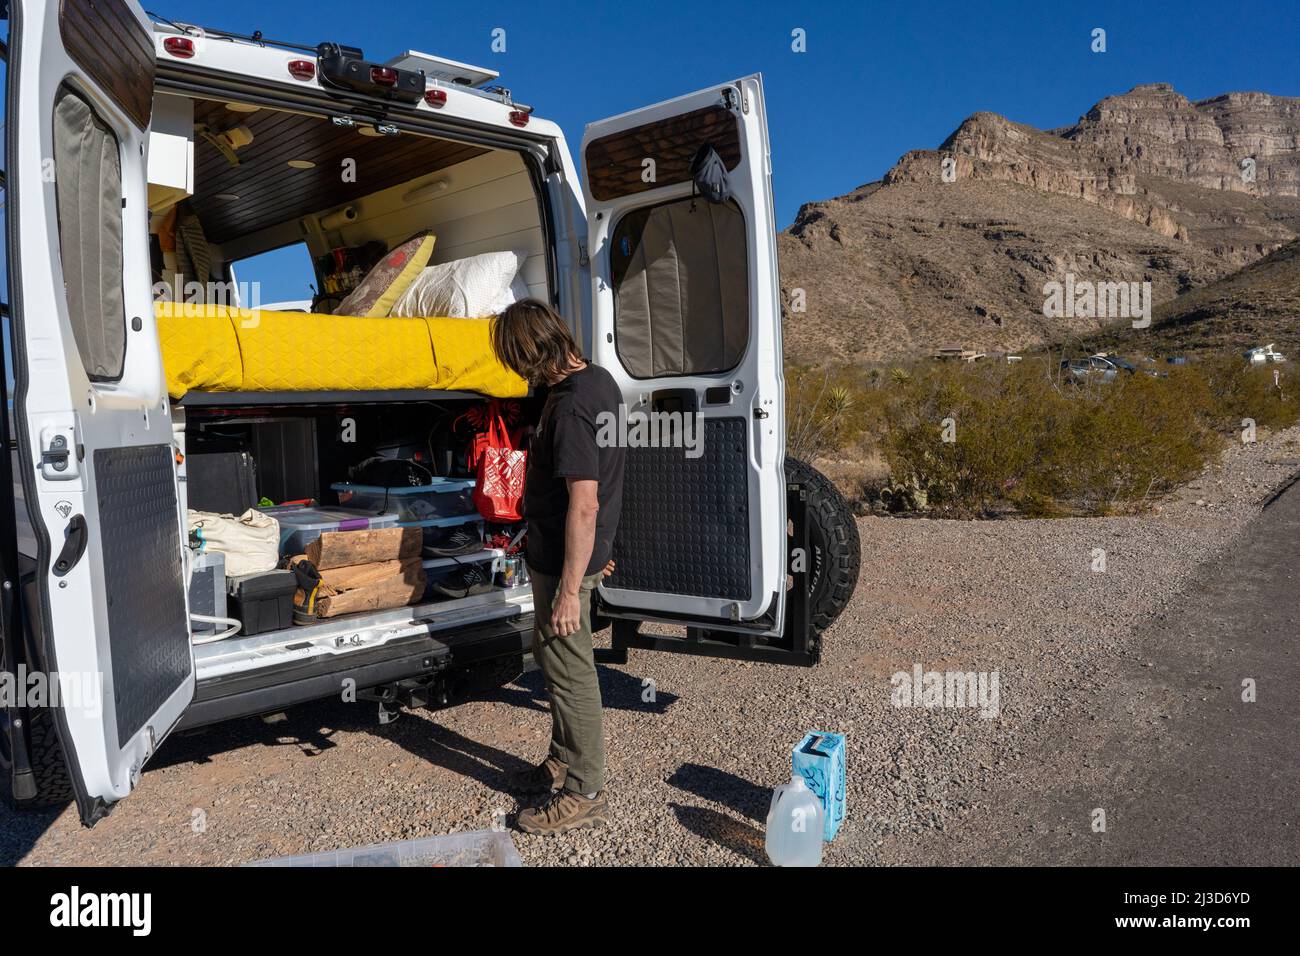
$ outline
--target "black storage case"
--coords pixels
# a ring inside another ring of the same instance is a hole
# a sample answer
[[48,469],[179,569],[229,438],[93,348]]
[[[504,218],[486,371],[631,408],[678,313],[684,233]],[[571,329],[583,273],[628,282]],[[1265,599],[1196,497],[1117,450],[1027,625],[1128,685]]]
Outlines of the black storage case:
[[245,450],[195,452],[188,456],[186,463],[186,483],[187,507],[191,510],[220,514],[230,514],[237,517],[259,504],[255,459]]
[[287,629],[293,626],[293,600],[297,585],[295,573],[285,569],[266,572],[227,579],[228,589],[228,616],[240,620],[242,624],[241,636],[250,636],[270,631]]

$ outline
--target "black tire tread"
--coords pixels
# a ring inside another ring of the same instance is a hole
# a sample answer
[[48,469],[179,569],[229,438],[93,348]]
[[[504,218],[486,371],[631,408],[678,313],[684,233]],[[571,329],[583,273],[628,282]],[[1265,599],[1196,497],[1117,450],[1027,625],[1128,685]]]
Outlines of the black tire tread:
[[29,709],[25,712],[26,720],[28,753],[37,789],[37,797],[23,802],[22,807],[34,809],[63,807],[75,798],[71,779],[56,730],[53,713],[47,709]]
[[785,472],[788,480],[800,482],[807,490],[809,505],[809,517],[815,526],[809,532],[820,533],[826,552],[825,572],[816,583],[811,600],[812,623],[814,631],[820,634],[830,627],[852,598],[859,577],[861,550],[856,520],[846,501],[832,482],[809,464],[793,457],[786,457]]

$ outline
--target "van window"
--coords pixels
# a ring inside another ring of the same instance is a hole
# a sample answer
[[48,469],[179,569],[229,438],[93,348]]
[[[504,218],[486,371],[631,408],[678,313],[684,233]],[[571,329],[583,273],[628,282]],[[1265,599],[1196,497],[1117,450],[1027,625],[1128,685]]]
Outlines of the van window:
[[54,172],[62,269],[71,325],[80,356],[91,381],[116,381],[122,377],[126,346],[126,322],[123,288],[123,199],[120,148],[118,138],[80,94],[65,85],[54,106]]
[[314,296],[315,270],[306,243],[300,242],[295,244],[235,261],[231,267],[232,276],[236,284],[241,305],[247,308],[257,308],[286,303],[311,302]]
[[742,210],[733,202],[718,204],[690,198],[631,211],[619,221],[612,235],[611,268],[615,306],[614,322],[617,354],[628,373],[637,378],[726,372],[740,363],[749,339],[749,287],[746,230]]

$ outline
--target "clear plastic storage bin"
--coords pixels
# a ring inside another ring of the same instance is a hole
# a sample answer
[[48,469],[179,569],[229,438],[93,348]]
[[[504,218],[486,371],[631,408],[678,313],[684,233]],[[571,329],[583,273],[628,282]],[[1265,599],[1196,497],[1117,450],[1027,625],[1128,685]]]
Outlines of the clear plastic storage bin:
[[399,519],[397,513],[374,513],[353,509],[289,506],[263,509],[265,513],[277,519],[281,528],[280,551],[283,556],[293,556],[304,552],[306,545],[318,538],[324,532],[379,529],[398,526]]
[[400,521],[415,521],[468,515],[476,511],[472,496],[475,483],[474,479],[438,479],[426,485],[386,487],[346,483],[331,484],[331,489],[339,495],[340,504],[351,508],[379,512],[396,512]]
[[253,862],[251,866],[274,867],[415,867],[427,866],[446,867],[456,866],[479,867],[522,867],[523,863],[509,833],[502,831],[482,830],[413,840]]

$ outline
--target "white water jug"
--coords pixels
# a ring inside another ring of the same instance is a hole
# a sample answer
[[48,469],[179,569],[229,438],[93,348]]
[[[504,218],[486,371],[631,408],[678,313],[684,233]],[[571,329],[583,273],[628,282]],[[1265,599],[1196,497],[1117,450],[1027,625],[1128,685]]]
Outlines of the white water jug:
[[766,850],[768,858],[775,866],[817,867],[821,862],[823,838],[824,811],[820,801],[807,787],[800,776],[794,775],[789,783],[775,788],[766,824]]

